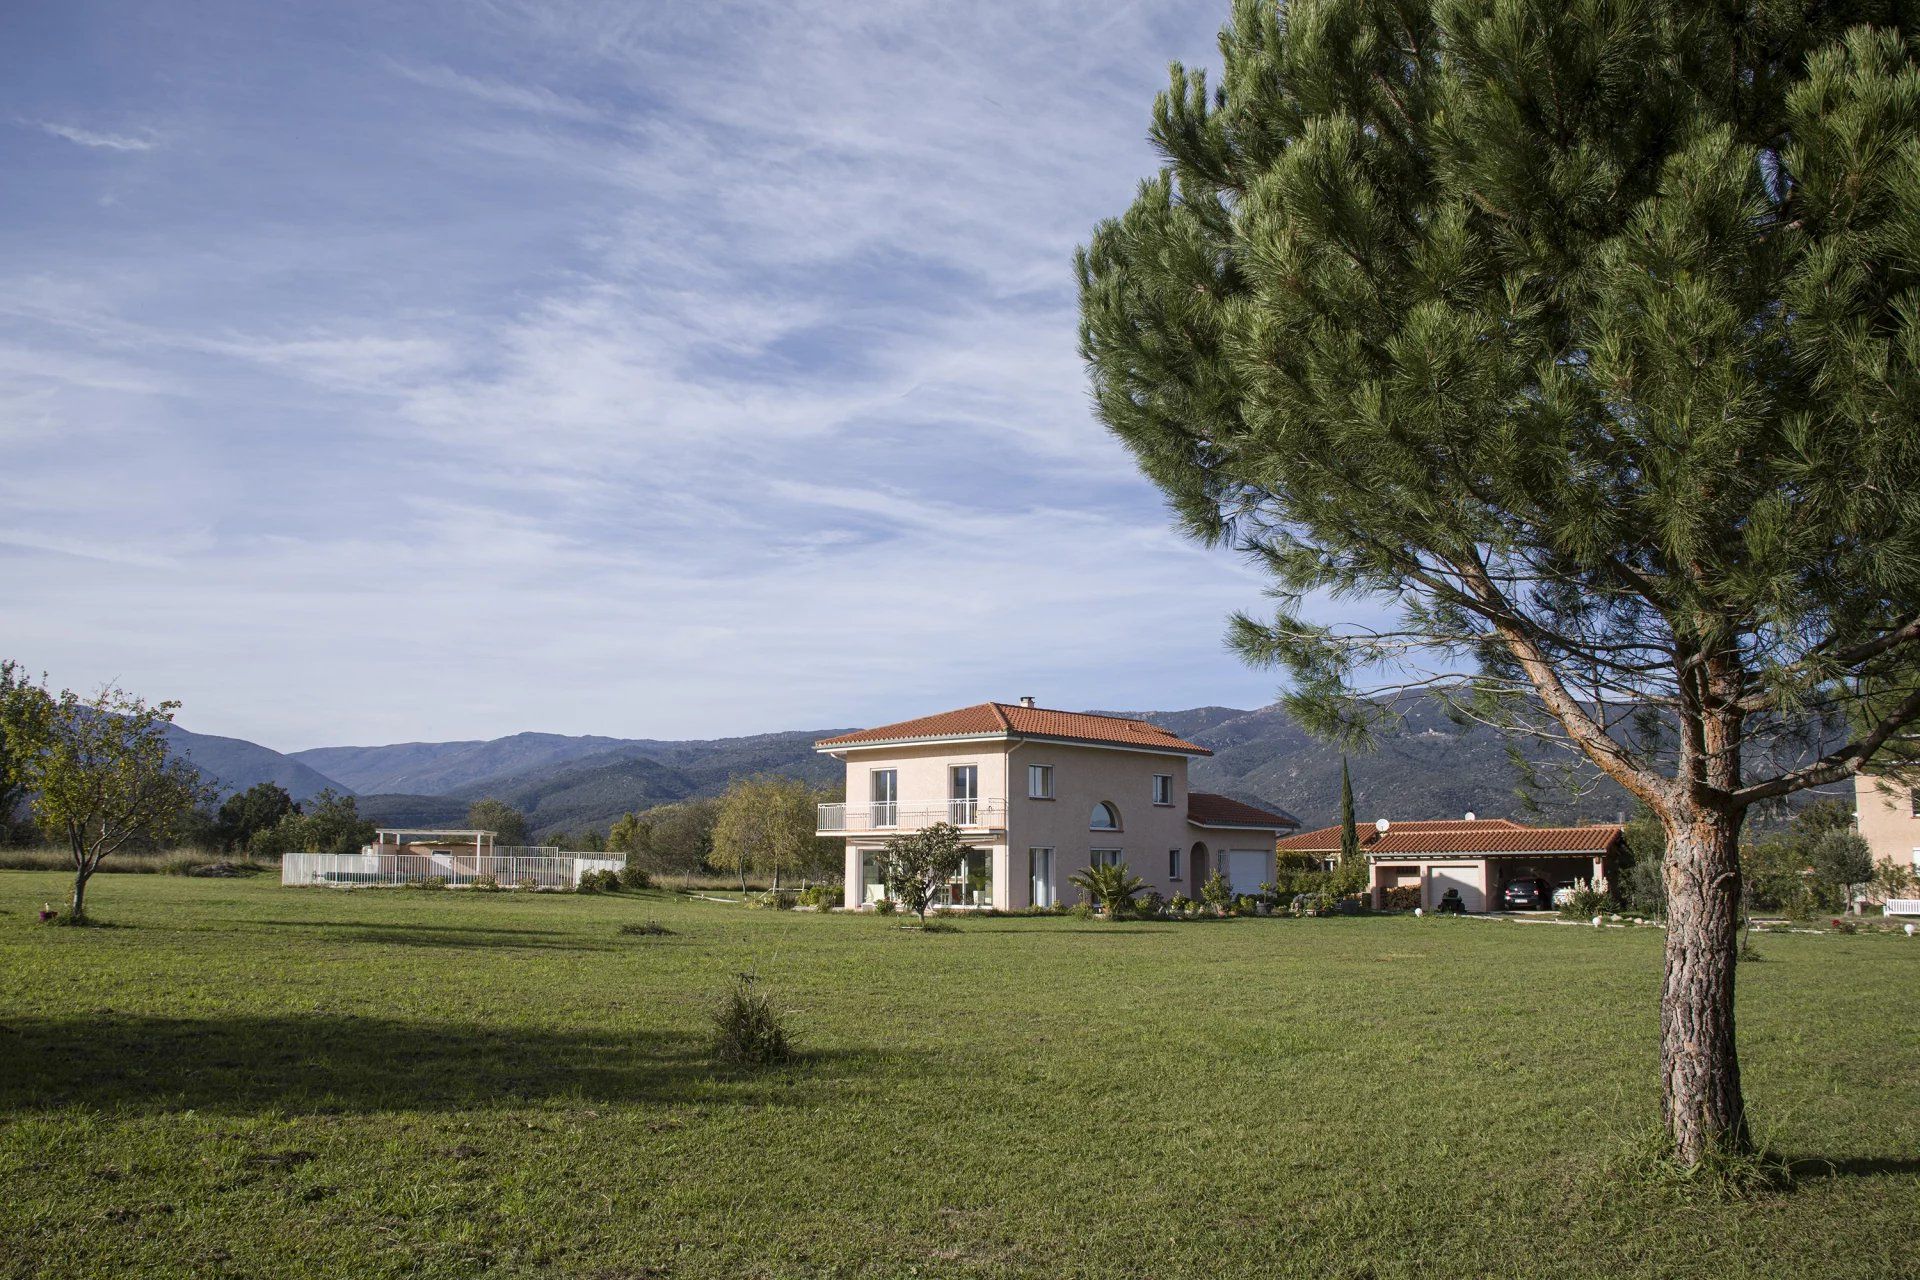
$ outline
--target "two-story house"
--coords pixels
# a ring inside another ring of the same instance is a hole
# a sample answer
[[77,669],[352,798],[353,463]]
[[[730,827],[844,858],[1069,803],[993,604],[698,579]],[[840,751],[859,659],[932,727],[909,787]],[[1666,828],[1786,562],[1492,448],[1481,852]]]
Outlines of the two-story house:
[[1075,901],[1071,876],[1095,863],[1124,863],[1155,892],[1193,896],[1216,870],[1227,875],[1237,893],[1252,893],[1272,878],[1276,837],[1300,825],[1293,817],[1188,788],[1188,762],[1211,752],[1146,721],[1039,708],[1027,697],[1015,704],[991,702],[820,740],[814,747],[846,764],[846,802],[820,806],[818,834],[846,838],[846,906],[861,907],[884,897],[881,849],[890,837],[941,822],[955,824],[978,853],[951,882],[945,907],[1013,910]]

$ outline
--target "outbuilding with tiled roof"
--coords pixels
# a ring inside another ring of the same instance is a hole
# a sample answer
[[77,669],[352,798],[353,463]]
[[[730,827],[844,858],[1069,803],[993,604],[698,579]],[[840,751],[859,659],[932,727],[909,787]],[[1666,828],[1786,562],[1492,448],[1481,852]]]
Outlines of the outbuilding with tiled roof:
[[[1417,888],[1419,904],[1429,911],[1457,902],[1463,911],[1478,912],[1525,904],[1544,906],[1556,890],[1610,878],[1624,847],[1623,828],[1616,823],[1569,826],[1530,826],[1505,819],[1481,819],[1470,815],[1463,820],[1381,820],[1356,826],[1361,852],[1369,859],[1374,905],[1385,906],[1394,889]],[[1339,855],[1342,827],[1334,825],[1280,838],[1278,852],[1325,860]],[[1529,882],[1526,891],[1507,901],[1508,886]],[[1531,891],[1534,880],[1544,885],[1544,901]]]

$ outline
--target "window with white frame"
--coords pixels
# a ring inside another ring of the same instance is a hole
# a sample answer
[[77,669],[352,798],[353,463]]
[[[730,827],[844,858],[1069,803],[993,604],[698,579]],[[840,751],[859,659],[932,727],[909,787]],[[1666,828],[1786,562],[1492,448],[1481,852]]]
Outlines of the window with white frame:
[[1172,788],[1173,780],[1172,775],[1156,774],[1152,776],[1152,804],[1160,806],[1169,806],[1173,803],[1172,794]]
[[1182,874],[1182,852],[1179,847],[1169,849],[1168,857],[1168,875],[1170,879],[1178,880]]
[[1028,797],[1034,799],[1054,799],[1053,767],[1048,765],[1030,764],[1027,771],[1028,781]]

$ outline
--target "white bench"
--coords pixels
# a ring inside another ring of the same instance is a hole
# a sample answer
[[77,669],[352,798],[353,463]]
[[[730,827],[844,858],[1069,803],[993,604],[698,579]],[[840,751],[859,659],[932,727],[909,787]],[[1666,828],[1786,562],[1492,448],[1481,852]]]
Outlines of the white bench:
[[1886,916],[1903,915],[1911,915],[1920,916],[1920,898],[1905,898],[1903,899],[1889,899],[1884,902],[1883,911]]

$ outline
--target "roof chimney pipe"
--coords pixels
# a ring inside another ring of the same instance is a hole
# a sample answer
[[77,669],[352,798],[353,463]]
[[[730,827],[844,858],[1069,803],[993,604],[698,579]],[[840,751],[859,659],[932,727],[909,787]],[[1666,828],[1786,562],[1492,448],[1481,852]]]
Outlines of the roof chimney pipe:
[[1019,703],[1022,707],[1029,708],[1034,708],[1036,704],[1034,696],[1028,695],[1024,695],[1019,698]]

